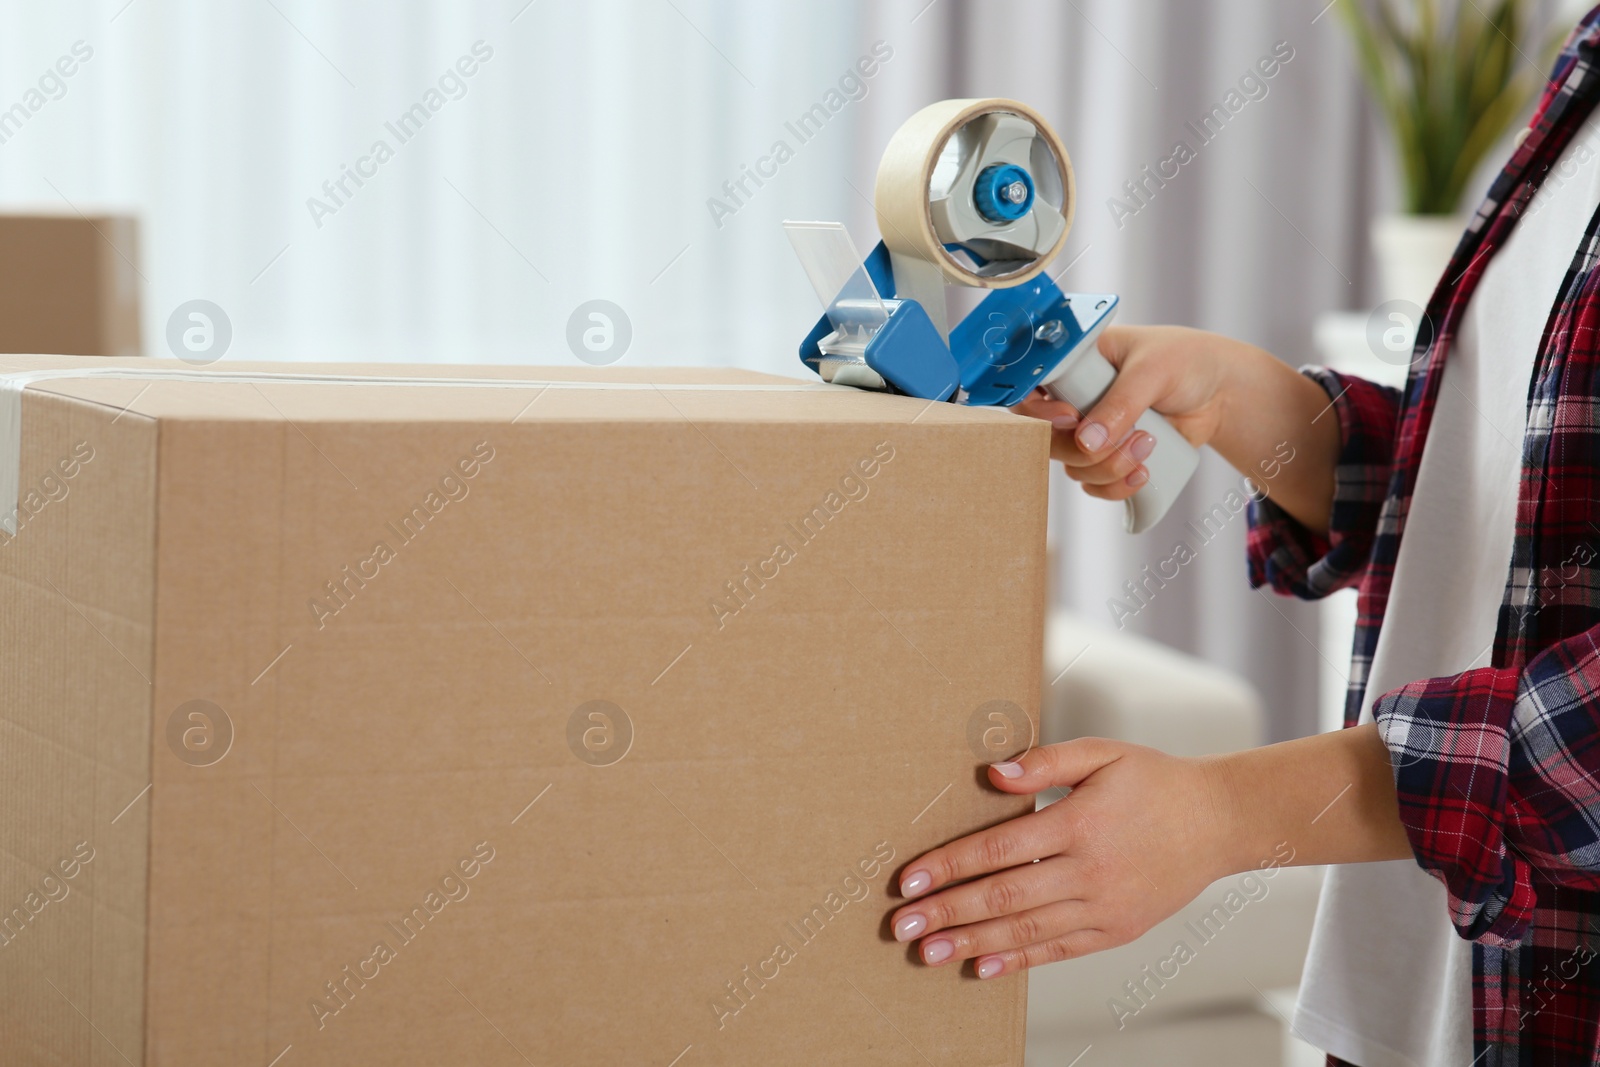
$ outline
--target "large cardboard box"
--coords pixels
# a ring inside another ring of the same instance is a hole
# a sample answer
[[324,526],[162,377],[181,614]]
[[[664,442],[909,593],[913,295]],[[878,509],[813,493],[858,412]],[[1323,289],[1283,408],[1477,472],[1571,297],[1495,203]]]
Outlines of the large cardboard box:
[[109,213],[83,214],[75,213],[0,213],[0,352],[19,353],[46,351],[79,355],[138,356],[141,352],[139,244],[137,219],[129,215]]
[[[978,982],[968,968],[925,969],[885,928],[898,875],[918,852],[1031,807],[988,788],[979,768],[1007,717],[1038,706],[1048,429],[1015,416],[737,372],[243,366],[210,377],[172,361],[128,361],[174,377],[37,377],[20,395],[20,507],[15,537],[0,537],[0,1060],[7,1064],[309,1067],[359,1064],[1020,1065],[1026,978]],[[524,384],[384,384],[272,377],[297,374],[522,379]],[[57,357],[0,357],[0,373],[109,365]],[[0,458],[17,397],[0,389]]]

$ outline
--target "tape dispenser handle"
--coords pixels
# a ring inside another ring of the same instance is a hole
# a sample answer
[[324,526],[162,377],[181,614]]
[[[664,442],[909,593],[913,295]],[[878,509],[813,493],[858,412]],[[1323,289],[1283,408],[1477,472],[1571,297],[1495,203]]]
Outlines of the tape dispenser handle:
[[[1197,468],[1200,453],[1162,416],[1153,410],[1146,410],[1135,423],[1135,428],[1152,435],[1156,445],[1144,464],[1149,476],[1148,482],[1125,501],[1125,529],[1132,534],[1143,533],[1164,516]],[[1085,415],[1105,395],[1116,377],[1116,371],[1092,342],[1083,346],[1043,388],[1055,398],[1066,402]]]

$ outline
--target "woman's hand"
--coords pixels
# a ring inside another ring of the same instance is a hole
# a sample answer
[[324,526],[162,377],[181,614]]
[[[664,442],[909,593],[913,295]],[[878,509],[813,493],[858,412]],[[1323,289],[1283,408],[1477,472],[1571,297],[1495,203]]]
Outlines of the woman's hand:
[[1030,750],[1015,762],[992,766],[989,778],[999,790],[1031,795],[1053,786],[1071,787],[1070,796],[1047,807],[941,847],[909,863],[901,879],[902,894],[915,899],[894,912],[892,926],[897,941],[921,938],[919,957],[929,965],[945,965],[972,958],[978,978],[987,978],[1111,948],[1133,940],[1195,898],[1206,885],[1227,874],[1236,851],[1228,793],[1213,761],[1173,757],[1143,746],[1098,739],[1084,739]]
[[1091,411],[1083,412],[1038,390],[1012,410],[1053,423],[1052,454],[1091,496],[1118,502],[1131,496],[1149,480],[1144,462],[1154,452],[1155,438],[1133,427],[1139,416],[1151,408],[1164,416],[1193,446],[1209,444],[1243,475],[1258,479],[1265,468],[1271,470],[1273,500],[1315,532],[1327,530],[1333,492],[1333,468],[1339,449],[1339,423],[1322,388],[1261,348],[1212,333],[1172,326],[1108,327],[1098,340],[1099,352],[1119,370],[1115,381]]
[[1132,495],[1149,477],[1142,463],[1150,455],[1156,440],[1144,431],[1132,431],[1136,420],[1146,409],[1155,408],[1196,448],[1213,440],[1226,408],[1227,363],[1243,345],[1220,336],[1182,327],[1110,327],[1103,332],[1098,343],[1101,354],[1119,371],[1116,381],[1091,412],[1084,413],[1038,389],[1014,411],[1053,423],[1052,455],[1063,462],[1070,477],[1081,483],[1091,496],[1120,501]]
[[921,939],[919,955],[926,964],[941,965],[972,958],[978,978],[989,978],[1126,944],[1176,912],[1219,877],[1270,865],[1373,862],[1411,857],[1408,835],[1400,820],[1389,752],[1373,722],[1356,727],[1215,757],[1181,758],[1129,743],[1089,738],[1033,749],[1012,762],[990,767],[991,784],[1005,792],[1027,795],[1058,785],[1072,790],[1064,800],[929,852],[909,863],[900,879],[901,894],[913,899],[893,913],[891,926],[898,941]]

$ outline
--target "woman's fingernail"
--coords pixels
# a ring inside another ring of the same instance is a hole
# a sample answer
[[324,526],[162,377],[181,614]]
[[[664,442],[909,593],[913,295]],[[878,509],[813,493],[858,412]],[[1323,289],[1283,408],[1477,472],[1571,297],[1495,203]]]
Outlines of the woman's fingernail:
[[917,870],[910,873],[903,878],[901,886],[902,895],[909,897],[924,893],[931,885],[931,875],[923,870]]
[[922,952],[924,960],[927,964],[933,965],[945,962],[954,954],[954,946],[952,942],[946,939],[938,938],[925,943]]
[[976,976],[981,979],[987,979],[998,975],[1002,969],[1002,961],[997,957],[988,957],[976,963]]
[[1077,434],[1078,443],[1086,451],[1091,453],[1098,452],[1106,443],[1108,439],[1108,432],[1105,427],[1095,422],[1087,422],[1080,427]]
[[1020,765],[1022,764],[1012,761],[993,764],[992,766],[1000,775],[1008,779],[1015,779],[1021,777],[1024,772],[1024,768]]
[[1059,415],[1051,418],[1051,424],[1053,429],[1059,431],[1069,431],[1074,429],[1078,425],[1079,420],[1076,416],[1070,415]]
[[1129,453],[1136,461],[1141,463],[1151,455],[1156,444],[1156,440],[1153,436],[1145,435],[1138,435],[1129,445]]
[[1136,488],[1143,486],[1149,479],[1148,472],[1141,468],[1131,473],[1125,480],[1127,485],[1131,487]]
[[920,935],[925,929],[927,924],[925,917],[919,914],[909,914],[897,921],[894,927],[894,935],[897,941],[908,941]]

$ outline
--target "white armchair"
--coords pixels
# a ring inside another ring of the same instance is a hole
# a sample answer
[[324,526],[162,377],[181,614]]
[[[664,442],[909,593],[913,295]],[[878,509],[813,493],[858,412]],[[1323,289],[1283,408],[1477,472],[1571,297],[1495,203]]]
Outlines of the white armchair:
[[1151,746],[1175,755],[1203,755],[1259,746],[1265,736],[1264,710],[1256,690],[1238,676],[1134,634],[1091,624],[1066,611],[1055,611],[1046,626],[1044,698],[1040,711],[1043,744],[1085,736],[1105,737]]

